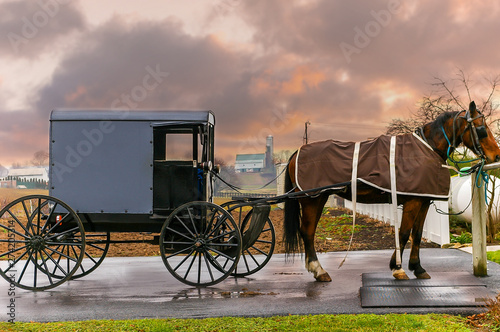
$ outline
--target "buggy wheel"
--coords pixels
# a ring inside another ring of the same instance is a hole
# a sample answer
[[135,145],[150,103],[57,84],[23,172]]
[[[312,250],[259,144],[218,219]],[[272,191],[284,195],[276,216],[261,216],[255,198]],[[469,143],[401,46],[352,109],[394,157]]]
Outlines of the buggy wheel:
[[241,237],[239,229],[230,214],[218,205],[204,201],[200,202],[191,202],[183,205],[173,211],[163,226],[160,237],[160,249],[163,261],[173,276],[182,282],[192,286],[208,286],[213,285],[227,278],[236,268],[241,252]]
[[[57,286],[70,279],[80,266],[85,252],[85,237],[83,225],[77,214],[65,203],[55,198],[44,195],[32,195],[19,198],[9,204],[0,211],[0,273],[5,280],[20,288],[31,290],[46,290]],[[62,276],[55,278],[56,274]]]
[[103,261],[106,256],[109,249],[110,243],[110,232],[104,233],[96,233],[92,232],[90,233],[86,232],[85,235],[85,255],[80,266],[78,270],[70,279],[75,279],[80,278],[87,275],[95,270]]
[[[95,270],[103,261],[109,249],[110,243],[110,232],[105,233],[85,232],[85,255],[77,271],[72,275],[71,280],[77,279],[86,276]],[[60,270],[57,269],[49,272],[52,277],[60,279],[65,277]],[[55,249],[67,254],[72,250],[68,246],[62,245],[60,247]],[[79,235],[75,234],[75,238],[79,238]]]
[[[271,219],[268,217],[265,222],[262,231],[253,244],[244,244],[240,259],[236,268],[232,275],[236,277],[244,277],[257,272],[263,268],[269,261],[274,251],[275,243],[275,231]],[[250,211],[246,216],[241,226],[242,237],[245,238],[245,235],[248,230],[248,221],[252,212]]]

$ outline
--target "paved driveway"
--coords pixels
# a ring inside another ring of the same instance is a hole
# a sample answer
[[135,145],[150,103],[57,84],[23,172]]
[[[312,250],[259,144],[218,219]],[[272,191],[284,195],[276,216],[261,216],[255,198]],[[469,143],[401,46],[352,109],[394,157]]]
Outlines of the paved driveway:
[[[340,270],[338,266],[346,253],[342,252],[320,254],[320,260],[333,278],[332,283],[318,283],[305,271],[302,258],[298,255],[293,263],[285,262],[285,255],[274,255],[269,264],[261,271],[247,278],[230,278],[212,287],[198,289],[184,285],[171,276],[164,266],[160,257],[107,258],[97,270],[82,279],[71,281],[51,290],[40,292],[33,292],[15,289],[15,321],[54,321],[104,319],[165,318],[173,317],[184,318],[199,318],[221,316],[265,316],[294,314],[387,313],[393,312],[422,313],[435,312],[467,315],[485,310],[477,307],[453,308],[361,308],[359,293],[361,285],[361,274],[367,272],[389,272],[388,263],[392,252],[388,250],[350,252],[346,262]],[[421,249],[422,264],[431,275],[435,272],[472,272],[472,259],[470,254],[454,249]],[[489,262],[489,276],[480,280],[492,290],[500,293],[500,265]],[[11,298],[8,294],[8,283],[0,279],[0,306],[6,312],[2,316],[4,321],[8,320],[8,308]],[[404,261],[408,260],[406,251]]]

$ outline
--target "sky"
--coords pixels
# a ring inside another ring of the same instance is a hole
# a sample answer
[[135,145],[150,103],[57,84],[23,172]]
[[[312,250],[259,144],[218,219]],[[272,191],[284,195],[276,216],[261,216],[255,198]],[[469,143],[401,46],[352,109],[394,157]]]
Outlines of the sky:
[[93,109],[131,109],[212,110],[216,117],[216,157],[233,164],[236,153],[264,153],[266,136],[274,135],[274,151],[286,149],[295,150],[303,143],[304,125],[309,120],[309,141],[331,139],[358,141],[383,134],[388,123],[395,118],[408,118],[423,97],[435,93],[436,77],[449,82],[450,86],[461,88],[456,73],[461,70],[471,78],[472,98],[486,100],[487,82],[500,74],[496,40],[500,26],[500,2],[493,0],[476,2],[457,0],[364,0],[354,1],[332,0],[193,0],[177,1],[155,0],[40,0],[20,1],[0,0],[0,164],[5,166],[30,160],[36,151],[48,150],[50,112],[56,108]]

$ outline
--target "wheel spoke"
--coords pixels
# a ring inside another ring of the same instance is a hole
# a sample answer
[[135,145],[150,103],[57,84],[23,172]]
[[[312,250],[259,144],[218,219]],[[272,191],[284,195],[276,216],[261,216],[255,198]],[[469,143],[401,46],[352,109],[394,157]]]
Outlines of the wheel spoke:
[[[177,216],[175,216],[176,220],[181,223],[184,228],[185,229],[191,234],[192,238],[194,238],[197,236],[193,234],[189,228],[182,220],[182,219]],[[179,234],[181,234],[180,232]]]
[[[205,263],[207,267],[208,273],[209,271],[210,278],[212,282],[215,280],[213,275],[212,270],[210,267],[209,260],[211,258],[208,258],[207,255],[208,254],[209,257],[211,257],[208,253],[206,253],[203,255],[205,262]],[[200,268],[201,270],[201,266],[200,264]]]
[[[262,254],[267,256],[269,254],[265,252],[258,248],[254,246],[251,246],[251,248],[261,253]],[[247,250],[249,253],[250,255],[250,252],[248,250],[247,248]]]
[[[50,236],[45,236],[45,241],[68,234],[74,233],[80,229],[78,228],[80,227],[74,227],[74,228],[66,230],[65,231],[56,233]],[[76,234],[72,234],[74,235]]]
[[[77,259],[70,257],[68,253],[68,255],[61,251],[59,251],[50,247],[45,247],[55,253],[59,254],[59,255],[64,257],[74,262],[77,262]],[[63,249],[64,251],[64,248]]]
[[217,239],[225,237],[227,235],[233,235],[235,232],[235,230],[230,230],[226,232],[212,238],[211,237],[212,242],[213,240],[217,240]]
[[[224,270],[223,266],[221,266],[217,260],[207,251],[206,251],[204,256],[208,258],[213,265],[220,271],[222,271]],[[220,257],[219,255],[218,257]],[[227,264],[227,261],[226,262]]]
[[222,252],[221,252],[214,248],[210,248],[210,250],[211,250],[217,254],[233,261],[235,260],[235,258],[228,255]]
[[[195,248],[186,248],[186,250],[181,250],[184,251],[191,249],[191,250],[185,257],[174,269],[175,272],[180,266],[182,266],[185,261],[187,261],[187,260],[192,254],[195,250]],[[174,256],[174,255],[170,255],[173,256]],[[174,254],[176,255],[178,254]]]
[[[43,264],[45,268],[45,271],[49,271],[49,269],[46,263],[46,261],[43,257],[41,253],[40,252],[40,257]],[[46,275],[48,278],[51,285],[53,284],[52,279],[50,273],[46,273]],[[51,259],[53,258],[49,255],[47,255],[47,259]],[[35,265],[35,270],[39,270],[36,267]],[[43,250],[44,252],[46,251],[44,250]]]
[[[248,256],[250,256],[254,262],[255,264],[259,265],[259,263],[252,253],[247,249],[246,251]],[[244,256],[245,258],[245,262],[246,260],[246,255]],[[265,255],[262,251],[261,252]]]
[[38,231],[37,235],[40,235],[41,227],[40,228],[41,222],[41,211],[42,207],[41,200],[42,199],[38,198],[38,207],[36,211],[37,211],[37,231]]
[[[195,246],[193,245],[190,247],[188,247],[180,250],[176,252],[171,254],[168,256],[166,256],[167,259],[178,255],[186,251],[191,250],[191,251],[181,263],[185,261],[192,253],[195,249]],[[175,270],[178,268],[174,269]]]
[[[62,219],[54,224],[46,233],[50,234],[51,233],[53,232],[55,228],[64,223],[71,221],[71,219],[74,217],[69,213],[67,213]],[[65,219],[68,218],[69,218],[69,221]]]
[[245,268],[246,266],[246,271],[250,271],[250,269],[248,263],[247,258],[245,254],[242,254],[242,258],[244,262]]
[[[199,253],[195,251],[194,250],[195,254],[185,274],[184,279],[186,279],[193,265],[194,261],[195,261],[198,254]],[[190,257],[190,256],[191,255],[187,256]]]
[[14,253],[27,248],[28,246],[26,245],[21,247],[20,247],[4,253],[0,254],[0,258],[7,255],[12,255]]
[[44,232],[48,224],[52,217],[54,211],[55,211],[58,204],[57,201],[52,207],[48,216],[44,224],[41,229],[41,234],[44,234]]
[[176,234],[185,238],[189,240],[194,241],[194,238],[191,238],[169,227],[168,226],[167,230]]
[[28,239],[29,239],[29,236],[33,235],[28,230],[19,220],[10,210],[9,208],[7,211],[16,221],[26,233],[28,236],[25,235],[14,230],[3,225],[0,225],[2,227],[15,233],[16,234]]
[[[197,229],[196,224],[194,220],[193,216],[190,209],[187,209],[189,217],[190,220],[192,225],[193,225],[193,227],[195,234],[199,234],[198,230]],[[194,234],[193,237],[195,237]]]
[[26,254],[31,252],[32,251],[28,249],[28,250],[24,252],[21,256],[14,260],[15,261],[11,264],[10,265],[4,272],[5,273],[9,272],[11,268],[15,266]]
[[[32,229],[32,233],[33,235],[37,235],[37,234],[33,228],[32,225],[32,215],[30,218],[31,213],[29,213],[24,200],[23,202],[22,200],[22,205],[26,216],[27,222],[27,226]],[[31,201],[30,202],[31,204]]]
[[23,278],[24,274],[25,273],[28,266],[31,261],[33,256],[32,253],[33,253],[32,250],[29,250],[25,252],[26,253],[24,254],[29,253],[29,256],[22,270],[18,280],[17,282],[20,283],[22,278]]

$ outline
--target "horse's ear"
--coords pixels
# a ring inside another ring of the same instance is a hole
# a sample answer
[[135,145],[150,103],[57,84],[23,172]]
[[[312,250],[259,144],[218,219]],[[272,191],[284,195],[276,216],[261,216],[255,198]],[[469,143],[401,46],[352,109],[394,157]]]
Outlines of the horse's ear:
[[471,101],[469,107],[469,111],[471,115],[471,116],[477,112],[477,110],[476,105],[474,101]]

